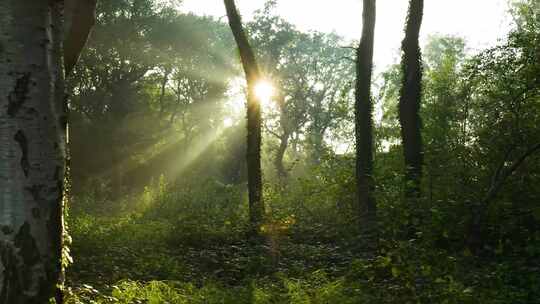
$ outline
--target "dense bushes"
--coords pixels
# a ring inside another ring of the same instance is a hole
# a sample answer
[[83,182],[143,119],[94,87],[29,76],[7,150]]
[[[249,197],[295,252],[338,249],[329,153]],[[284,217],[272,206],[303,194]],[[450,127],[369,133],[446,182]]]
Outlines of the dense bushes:
[[[540,292],[536,287],[540,277],[532,259],[540,247],[537,238],[521,249],[530,253],[517,257],[503,250],[491,257],[474,257],[463,247],[449,246],[444,231],[446,216],[453,209],[431,210],[432,220],[420,226],[417,238],[405,239],[399,229],[402,224],[392,220],[393,215],[398,217],[400,205],[384,196],[380,197],[383,231],[380,255],[373,260],[357,259],[358,254],[362,249],[355,236],[356,224],[353,220],[353,209],[346,193],[352,177],[347,160],[334,159],[331,171],[324,171],[326,164],[311,178],[296,180],[282,193],[269,186],[266,195],[270,207],[266,225],[262,226],[267,240],[262,246],[246,241],[247,226],[245,194],[240,187],[221,184],[211,179],[194,184],[170,185],[162,179],[125,204],[122,211],[107,217],[100,211],[100,205],[73,208],[70,224],[73,241],[72,252],[76,261],[69,271],[70,303],[375,303],[511,303],[533,303]],[[344,207],[336,206],[336,202],[342,202]],[[457,208],[439,203],[447,208]],[[447,232],[454,236],[458,232]]]

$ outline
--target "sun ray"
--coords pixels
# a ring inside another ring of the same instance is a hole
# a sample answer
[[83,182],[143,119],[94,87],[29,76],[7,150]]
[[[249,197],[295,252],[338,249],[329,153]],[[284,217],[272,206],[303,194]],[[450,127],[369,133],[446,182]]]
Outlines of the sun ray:
[[255,94],[260,101],[262,106],[265,107],[269,107],[273,97],[275,93],[275,89],[271,82],[267,80],[261,80],[256,84],[255,89]]

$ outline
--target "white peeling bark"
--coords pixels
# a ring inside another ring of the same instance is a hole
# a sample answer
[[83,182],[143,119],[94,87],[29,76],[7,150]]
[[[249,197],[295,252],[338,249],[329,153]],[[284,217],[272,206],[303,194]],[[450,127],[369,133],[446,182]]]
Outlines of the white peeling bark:
[[63,0],[1,0],[0,5],[0,304],[45,303],[53,296],[61,269],[62,210],[63,182],[65,167],[65,104],[63,90],[62,43],[62,22]]

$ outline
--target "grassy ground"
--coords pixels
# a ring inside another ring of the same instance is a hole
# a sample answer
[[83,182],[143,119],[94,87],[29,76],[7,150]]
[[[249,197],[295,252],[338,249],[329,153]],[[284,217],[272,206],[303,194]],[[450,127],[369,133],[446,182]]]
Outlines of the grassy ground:
[[538,287],[540,276],[524,259],[507,257],[475,258],[464,252],[457,252],[439,248],[421,239],[381,241],[381,254],[372,260],[361,259],[361,243],[356,238],[355,225],[348,222],[346,214],[338,215],[333,204],[318,204],[312,199],[312,206],[320,206],[309,210],[287,201],[287,206],[269,203],[273,208],[273,216],[263,228],[265,240],[261,242],[249,242],[246,237],[246,202],[242,191],[228,186],[209,184],[198,190],[176,189],[148,190],[141,196],[112,204],[92,197],[80,198],[69,219],[72,241],[71,251],[74,261],[68,272],[68,304],[87,303],[539,303]]

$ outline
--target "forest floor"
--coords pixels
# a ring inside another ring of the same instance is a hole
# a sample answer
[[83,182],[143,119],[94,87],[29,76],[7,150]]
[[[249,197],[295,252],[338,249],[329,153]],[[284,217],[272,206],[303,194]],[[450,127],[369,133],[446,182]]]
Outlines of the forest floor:
[[[72,252],[75,262],[69,269],[68,283],[79,297],[98,298],[105,295],[120,295],[118,282],[146,282],[159,281],[174,285],[180,282],[189,282],[190,288],[204,288],[209,285],[218,286],[224,294],[217,295],[216,302],[201,302],[205,303],[223,303],[217,300],[233,296],[230,303],[237,303],[248,298],[246,286],[260,283],[262,290],[274,295],[281,294],[281,303],[288,303],[288,291],[295,283],[302,284],[312,280],[323,288],[343,288],[339,279],[347,275],[354,260],[355,255],[346,240],[332,239],[319,239],[314,235],[306,234],[302,237],[283,232],[278,236],[267,237],[260,243],[246,241],[242,232],[234,232],[234,229],[223,235],[193,233],[182,233],[181,240],[175,239],[168,227],[162,222],[153,222],[137,219],[99,219],[87,217],[76,219],[78,229],[73,231],[73,240]],[[194,297],[185,303],[198,303]],[[340,295],[346,290],[339,290]]]
[[218,197],[224,202],[212,201],[211,205],[185,205],[180,208],[177,204],[188,204],[193,197],[183,203],[169,197],[160,204],[142,208],[130,206],[121,212],[114,211],[106,204],[89,204],[74,209],[68,221],[72,241],[71,254],[74,261],[67,272],[68,304],[158,303],[260,303],[355,303],[540,303],[536,286],[540,286],[540,269],[535,268],[539,263],[531,258],[504,254],[487,257],[475,257],[466,251],[451,249],[420,239],[394,239],[390,241],[381,240],[380,253],[373,259],[363,259],[361,243],[356,236],[356,227],[352,222],[348,224],[329,211],[317,211],[320,216],[307,219],[309,215],[285,216],[262,227],[265,238],[262,242],[250,242],[246,236],[245,207],[227,203],[235,198],[232,192]]

